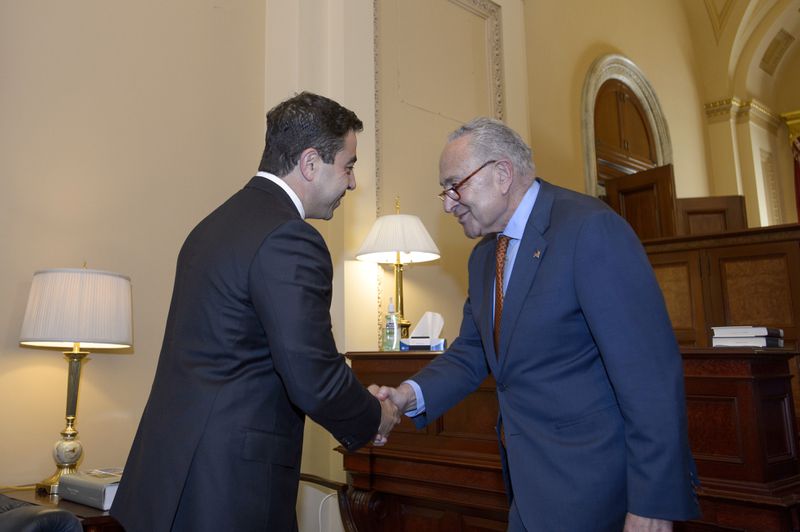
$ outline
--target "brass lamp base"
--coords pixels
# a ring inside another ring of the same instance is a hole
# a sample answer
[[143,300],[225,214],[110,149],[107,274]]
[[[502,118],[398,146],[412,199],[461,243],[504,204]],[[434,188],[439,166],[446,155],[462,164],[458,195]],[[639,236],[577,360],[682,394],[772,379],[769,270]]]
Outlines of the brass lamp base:
[[73,351],[64,353],[69,365],[66,411],[66,426],[61,432],[62,438],[55,443],[53,450],[53,457],[56,463],[57,469],[54,474],[36,485],[36,494],[57,495],[61,476],[75,473],[83,453],[82,443],[77,439],[78,433],[75,427],[77,399],[81,368],[81,361],[89,354],[79,350],[79,345],[75,344]]
[[62,476],[75,473],[77,469],[75,464],[70,465],[59,466],[56,472],[51,476],[36,484],[35,490],[37,495],[57,495],[60,481]]
[[409,331],[411,322],[400,315],[398,318],[398,324],[400,328],[401,335],[399,336],[404,339],[409,338]]

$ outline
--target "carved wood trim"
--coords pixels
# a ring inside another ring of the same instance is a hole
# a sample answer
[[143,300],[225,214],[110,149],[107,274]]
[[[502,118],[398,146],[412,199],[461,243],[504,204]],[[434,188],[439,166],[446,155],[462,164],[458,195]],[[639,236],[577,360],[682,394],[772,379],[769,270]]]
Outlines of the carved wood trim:
[[586,193],[595,196],[599,195],[597,180],[594,125],[594,110],[596,97],[602,84],[610,79],[617,79],[626,84],[641,102],[656,142],[656,159],[657,167],[672,163],[672,148],[668,127],[656,94],[646,77],[632,61],[622,55],[610,54],[598,58],[591,66],[584,82],[582,98],[582,134],[584,146],[585,181]]

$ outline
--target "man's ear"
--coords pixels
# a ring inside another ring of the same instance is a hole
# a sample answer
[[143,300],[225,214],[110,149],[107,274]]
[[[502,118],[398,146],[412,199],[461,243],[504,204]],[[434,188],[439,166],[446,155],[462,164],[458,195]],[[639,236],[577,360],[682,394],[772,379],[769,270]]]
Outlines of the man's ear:
[[510,161],[504,160],[500,160],[495,163],[495,174],[497,182],[500,187],[503,194],[507,193],[510,189],[513,182],[514,174],[514,170]]
[[318,152],[315,148],[307,148],[301,153],[298,161],[298,165],[302,176],[308,181],[313,181],[321,164],[321,159]]

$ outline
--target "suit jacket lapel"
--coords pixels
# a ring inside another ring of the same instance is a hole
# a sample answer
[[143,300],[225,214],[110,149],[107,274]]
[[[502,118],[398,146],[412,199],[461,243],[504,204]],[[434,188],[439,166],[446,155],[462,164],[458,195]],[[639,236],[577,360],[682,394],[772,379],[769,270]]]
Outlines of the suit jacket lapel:
[[525,300],[531,288],[540,264],[544,258],[547,246],[547,241],[543,236],[549,226],[552,207],[554,199],[553,190],[546,182],[539,180],[541,186],[518,249],[512,273],[507,287],[503,305],[503,314],[501,318],[501,335],[499,343],[499,350],[504,362],[507,349]]

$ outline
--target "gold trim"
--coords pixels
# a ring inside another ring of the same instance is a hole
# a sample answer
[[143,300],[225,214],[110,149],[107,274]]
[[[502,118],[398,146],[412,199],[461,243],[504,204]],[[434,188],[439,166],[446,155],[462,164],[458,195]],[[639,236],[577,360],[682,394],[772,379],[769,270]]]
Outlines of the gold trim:
[[724,99],[704,104],[704,109],[707,117],[710,119],[722,117],[735,117],[743,106],[743,102],[735,97]]
[[781,118],[760,101],[753,99],[746,102],[735,97],[723,99],[704,104],[704,108],[707,118],[711,121],[717,121],[721,119],[735,119],[740,122],[747,120],[758,123],[763,126],[772,129],[777,129],[781,122]]
[[780,115],[781,120],[786,124],[789,133],[790,143],[800,136],[800,110],[786,113]]

